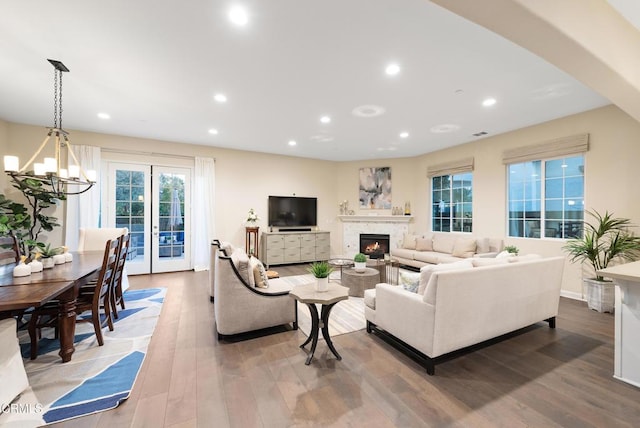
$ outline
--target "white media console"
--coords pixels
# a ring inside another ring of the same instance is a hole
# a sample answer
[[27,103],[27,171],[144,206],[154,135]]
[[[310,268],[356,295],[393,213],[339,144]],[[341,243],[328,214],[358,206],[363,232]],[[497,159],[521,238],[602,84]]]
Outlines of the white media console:
[[326,231],[280,231],[276,232],[263,232],[261,241],[262,245],[262,260],[268,268],[271,265],[287,264],[328,260],[330,256],[330,233]]

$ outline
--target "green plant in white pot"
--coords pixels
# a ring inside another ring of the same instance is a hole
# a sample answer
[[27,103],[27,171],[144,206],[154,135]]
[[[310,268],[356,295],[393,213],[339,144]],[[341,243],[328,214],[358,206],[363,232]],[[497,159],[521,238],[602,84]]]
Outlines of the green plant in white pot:
[[354,270],[357,272],[364,272],[366,269],[366,259],[367,261],[365,254],[361,253],[357,253],[354,257]]
[[322,292],[326,292],[328,289],[328,282],[329,276],[333,269],[326,261],[322,261],[320,262],[315,262],[311,264],[308,270],[316,279],[316,291]]
[[563,248],[569,255],[571,261],[588,262],[594,272],[594,278],[584,278],[588,307],[603,312],[614,312],[614,287],[612,282],[607,280],[596,272],[608,267],[610,263],[617,261],[627,262],[637,260],[640,256],[640,237],[635,236],[629,229],[634,226],[628,218],[616,218],[606,210],[603,215],[595,211],[586,213],[593,218],[593,222],[584,221],[584,232],[583,237],[569,240]]

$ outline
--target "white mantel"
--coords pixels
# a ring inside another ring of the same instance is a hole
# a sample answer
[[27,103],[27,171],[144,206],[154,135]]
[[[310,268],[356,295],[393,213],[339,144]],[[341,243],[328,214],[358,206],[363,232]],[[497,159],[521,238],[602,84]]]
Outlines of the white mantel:
[[359,237],[361,233],[370,234],[388,234],[390,237],[390,246],[392,250],[401,246],[405,234],[409,232],[409,224],[413,217],[411,216],[389,215],[341,215],[337,217],[343,222],[343,245],[342,254],[346,257],[353,257],[359,250]]

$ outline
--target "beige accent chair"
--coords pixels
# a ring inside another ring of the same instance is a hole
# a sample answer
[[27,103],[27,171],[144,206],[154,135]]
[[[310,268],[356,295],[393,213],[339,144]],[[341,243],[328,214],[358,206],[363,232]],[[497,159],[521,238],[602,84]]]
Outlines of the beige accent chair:
[[291,323],[294,330],[298,328],[296,300],[289,296],[290,287],[285,281],[269,280],[269,287],[265,289],[251,286],[246,278],[247,272],[241,275],[240,271],[248,268],[248,257],[243,249],[236,249],[231,255],[227,255],[225,250],[221,249],[215,253],[214,276],[214,303],[216,328],[219,340],[228,336]]
[[4,406],[9,404],[29,386],[28,379],[25,370],[16,332],[16,320],[12,318],[0,320],[0,403]]

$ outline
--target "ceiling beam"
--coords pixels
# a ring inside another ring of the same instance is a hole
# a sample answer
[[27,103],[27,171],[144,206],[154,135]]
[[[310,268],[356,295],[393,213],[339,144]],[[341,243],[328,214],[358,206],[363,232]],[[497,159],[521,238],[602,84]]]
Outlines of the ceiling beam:
[[458,0],[430,0],[454,13],[488,29],[523,47],[564,71],[609,100],[635,119],[640,121],[640,31],[629,22],[604,0],[484,0],[480,1]]

